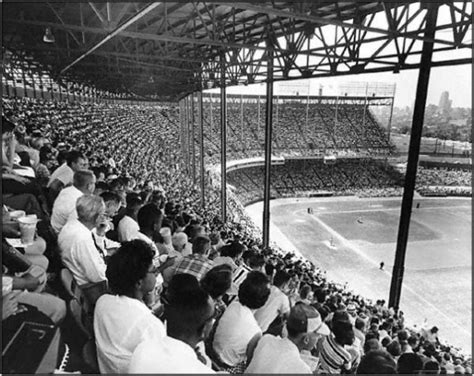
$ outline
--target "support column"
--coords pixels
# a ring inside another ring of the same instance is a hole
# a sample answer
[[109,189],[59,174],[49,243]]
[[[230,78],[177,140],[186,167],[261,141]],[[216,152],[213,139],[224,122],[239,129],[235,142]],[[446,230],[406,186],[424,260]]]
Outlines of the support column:
[[265,135],[265,169],[264,192],[263,224],[263,245],[266,249],[269,245],[270,215],[270,204],[271,164],[272,142],[273,92],[273,46],[270,41],[268,41],[267,50],[267,69],[266,92],[266,112]]
[[398,311],[400,302],[401,292],[403,281],[405,258],[409,232],[409,227],[411,215],[416,178],[422,131],[428,88],[430,74],[433,50],[433,42],[427,40],[434,40],[439,5],[436,3],[429,3],[428,9],[425,33],[426,40],[423,42],[423,46],[417,88],[410,141],[407,168],[402,203],[394,264],[392,274],[389,301],[388,305]]
[[195,128],[194,99],[194,91],[190,96],[191,105],[190,108],[191,114],[190,112],[191,130],[191,142],[192,162],[193,184],[196,184],[196,164],[195,133]]
[[394,106],[394,97],[392,97],[390,113],[389,117],[388,130],[388,142],[390,142],[391,136],[391,127],[393,114]]
[[33,93],[33,98],[35,99],[37,98],[36,91],[36,85],[35,80],[34,73],[35,72],[31,71],[31,76],[30,76],[32,81]]
[[200,175],[201,197],[201,205],[204,209],[205,203],[205,176],[204,153],[204,136],[203,113],[203,99],[202,90],[198,92],[198,106],[199,112],[198,117],[198,121],[200,137]]
[[13,83],[13,87],[14,97],[18,97],[18,94],[16,84],[16,73],[14,68],[12,68]]
[[243,96],[241,93],[240,100],[240,106],[241,114],[240,112],[241,120],[241,146],[244,151],[246,149],[244,145],[244,129],[243,112]]
[[185,142],[184,121],[184,116],[185,118],[184,109],[184,99],[181,99],[179,103],[180,113],[180,133],[181,153],[181,158],[183,170],[187,169],[186,168],[185,146]]
[[25,72],[25,68],[23,65],[22,70],[22,77],[23,83],[24,97],[28,97],[27,91],[26,86],[27,88],[26,79]]
[[49,77],[50,90],[51,94],[51,99],[52,101],[56,101],[55,94],[54,95],[53,81],[51,77]]
[[227,209],[226,205],[227,201],[226,188],[226,148],[227,128],[226,130],[227,122],[226,99],[225,65],[225,56],[224,52],[221,56],[220,64],[221,66],[221,88],[220,95],[221,117],[220,121],[221,131],[221,219],[225,224],[227,220]]
[[190,121],[191,123],[190,116],[190,101],[189,94],[186,98],[186,128],[187,156],[187,166],[188,166],[187,170],[188,176],[191,175],[192,171],[191,166],[191,141],[190,136],[191,132]]

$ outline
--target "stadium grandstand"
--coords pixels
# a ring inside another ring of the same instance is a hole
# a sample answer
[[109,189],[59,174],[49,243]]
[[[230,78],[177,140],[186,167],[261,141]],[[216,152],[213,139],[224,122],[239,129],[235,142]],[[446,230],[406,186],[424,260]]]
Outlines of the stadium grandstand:
[[[3,3],[2,120],[2,373],[229,373],[386,374],[443,373],[472,374],[469,319],[441,306],[463,296],[464,282],[446,280],[423,250],[437,242],[432,254],[463,258],[464,224],[460,222],[472,197],[471,163],[448,158],[440,160],[420,156],[421,133],[430,68],[472,63],[472,42],[465,37],[472,31],[472,5],[468,2],[263,2],[237,3],[209,2],[152,2],[148,3],[76,2]],[[395,87],[344,84],[337,95],[301,93],[273,96],[273,82],[378,72],[398,72],[405,69],[420,70],[409,149],[400,150],[391,138],[391,118],[381,119],[376,108],[393,109]],[[266,95],[225,93],[228,86],[266,83]],[[437,321],[410,317],[413,305],[426,314],[439,302]],[[471,269],[442,259],[455,276],[471,275]],[[405,264],[407,273],[414,269],[423,275],[419,294],[411,275],[404,276]],[[387,257],[373,268],[372,252],[378,246]],[[405,257],[407,245],[421,250],[419,258]],[[468,301],[456,301],[462,314],[471,309]],[[429,301],[430,288],[439,288],[436,304]],[[445,235],[458,226],[460,234]],[[255,221],[255,204],[262,215]],[[435,287],[429,278],[440,278]],[[373,278],[366,289],[364,278]],[[436,217],[448,213],[445,222]]]

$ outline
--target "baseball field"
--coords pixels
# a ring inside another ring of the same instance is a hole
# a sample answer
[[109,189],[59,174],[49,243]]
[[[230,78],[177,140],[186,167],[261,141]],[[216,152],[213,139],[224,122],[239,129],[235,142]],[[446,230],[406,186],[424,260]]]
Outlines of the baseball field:
[[[300,253],[327,272],[329,279],[342,283],[347,282],[349,289],[370,299],[388,299],[396,245],[401,203],[401,198],[380,198],[332,197],[324,198],[280,199],[271,201],[271,240],[284,249]],[[415,197],[406,256],[404,282],[401,299],[401,307],[409,324],[420,326],[426,321],[427,326],[438,325],[441,340],[461,348],[471,355],[472,327],[472,297],[471,198],[427,198]],[[247,211],[257,225],[262,223],[262,202],[247,207]],[[307,214],[311,206],[314,214]],[[380,269],[380,262],[384,262],[384,269]]]

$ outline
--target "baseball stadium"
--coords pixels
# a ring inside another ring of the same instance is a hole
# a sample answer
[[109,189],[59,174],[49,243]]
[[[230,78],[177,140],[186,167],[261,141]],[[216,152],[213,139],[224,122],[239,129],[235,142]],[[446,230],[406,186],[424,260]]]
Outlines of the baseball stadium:
[[[444,91],[438,106],[429,104],[429,84],[443,72],[472,65],[472,4],[468,2],[300,1],[218,2],[2,2],[2,374],[37,373],[169,373],[443,374],[472,374],[472,114],[455,106]],[[399,109],[397,103],[408,103],[401,93],[403,73],[416,72],[409,109]],[[389,72],[391,80],[375,81]]]

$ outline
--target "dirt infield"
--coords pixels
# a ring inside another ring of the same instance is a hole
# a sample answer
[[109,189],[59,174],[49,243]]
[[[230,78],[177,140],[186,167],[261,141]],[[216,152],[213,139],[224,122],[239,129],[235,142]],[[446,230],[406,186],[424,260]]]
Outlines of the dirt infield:
[[[388,300],[389,289],[394,257],[401,203],[401,199],[392,198],[361,199],[354,197],[336,198],[284,199],[271,201],[271,239],[285,249],[297,251],[328,272],[328,277],[341,283],[348,282],[349,288],[369,298]],[[465,352],[471,353],[472,324],[471,319],[471,279],[472,273],[471,258],[471,199],[439,198],[415,198],[406,257],[404,284],[401,306],[409,323],[421,325],[426,317],[428,325],[437,325],[440,329],[440,337],[453,345],[462,347]],[[247,207],[247,211],[257,224],[261,224],[262,202]],[[385,264],[384,270],[379,270],[379,265],[382,260]],[[313,208],[313,214],[308,214],[308,207]]]

